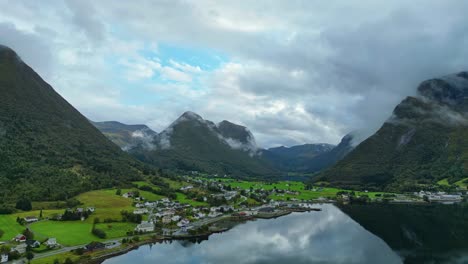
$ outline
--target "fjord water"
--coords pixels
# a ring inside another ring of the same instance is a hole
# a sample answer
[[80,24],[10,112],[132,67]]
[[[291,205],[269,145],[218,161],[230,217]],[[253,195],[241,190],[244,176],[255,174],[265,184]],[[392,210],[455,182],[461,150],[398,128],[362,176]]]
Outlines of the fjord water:
[[251,221],[236,226],[232,229],[224,233],[211,235],[208,240],[198,243],[193,243],[185,241],[176,241],[143,246],[138,249],[108,260],[103,263],[110,264],[137,263],[163,263],[170,264],[191,263],[195,264],[202,263],[222,263],[226,264],[253,263],[346,263],[376,263],[385,264],[402,263],[402,259],[383,240],[369,232],[347,215],[333,205],[321,205],[322,212],[296,213],[275,219]]

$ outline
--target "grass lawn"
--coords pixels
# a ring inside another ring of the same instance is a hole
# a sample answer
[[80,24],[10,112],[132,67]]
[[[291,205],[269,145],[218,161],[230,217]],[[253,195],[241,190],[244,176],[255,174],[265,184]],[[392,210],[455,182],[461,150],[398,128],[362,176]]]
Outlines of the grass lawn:
[[464,178],[466,179],[463,179],[454,183],[454,184],[458,186],[466,189],[468,185],[468,178]]
[[57,259],[61,262],[59,263],[64,263],[64,262],[66,258],[70,258],[71,260],[75,261],[79,259],[79,256],[76,255],[70,252],[66,252],[66,253],[59,254],[51,256],[38,259],[34,259],[30,262],[33,264],[53,264],[55,259]]
[[57,239],[58,243],[66,246],[79,245],[88,243],[94,240],[99,240],[95,236],[91,234],[92,224],[86,222],[76,221],[42,221],[29,225],[35,234],[35,238],[41,240],[45,239],[49,237],[53,237]]
[[445,178],[443,179],[438,181],[437,184],[440,185],[444,186],[448,186],[450,185],[447,178]]
[[[81,194],[76,197],[79,201],[83,203],[82,207],[95,207],[95,212],[85,221],[88,223],[93,223],[93,219],[97,217],[102,221],[107,218],[118,220],[122,219],[120,213],[122,210],[133,211],[134,209],[132,206],[132,199],[128,199],[121,196],[115,194],[117,190],[115,189],[109,189],[107,190],[100,190],[88,192]],[[122,194],[126,191],[122,190]]]
[[[35,232],[36,239],[42,240],[51,237],[55,237],[59,243],[65,246],[69,246],[86,244],[92,241],[100,241],[104,240],[96,237],[91,233],[92,227],[92,223],[85,221],[41,221],[31,225],[31,229]],[[105,240],[125,236],[127,231],[133,230],[137,224],[129,223],[116,222],[114,223],[101,223],[96,226],[105,231],[107,235]]]
[[5,232],[3,236],[1,238],[0,236],[0,241],[6,241],[10,240],[18,234],[22,233],[24,231],[25,227],[20,225],[16,221],[16,215],[0,215],[0,229],[1,229]]
[[125,222],[115,222],[113,223],[101,223],[96,225],[97,228],[101,229],[106,232],[107,236],[106,240],[107,239],[117,238],[119,237],[126,236],[127,231],[132,231],[135,229],[136,225],[137,224]]
[[179,201],[181,203],[189,204],[193,206],[208,206],[208,203],[204,202],[193,201],[193,200],[187,198],[187,196],[185,194],[177,192],[176,194],[177,196],[177,201]]
[[[328,198],[334,198],[337,192],[346,190],[336,188],[328,187],[318,187],[311,190],[305,190],[305,186],[303,182],[288,181],[284,181],[272,183],[267,183],[255,181],[252,182],[248,181],[237,180],[231,179],[219,179],[225,183],[229,183],[231,187],[235,188],[237,187],[243,189],[251,189],[249,188],[258,189],[271,190],[275,188],[279,190],[287,190],[301,193],[298,195],[288,194],[284,194],[284,196],[278,194],[270,195],[270,198],[276,200],[287,200],[287,198],[295,198],[301,200],[310,200],[317,199],[321,197]],[[375,199],[377,194],[385,194],[382,192],[364,192],[356,191],[355,193],[359,196],[364,195],[368,195],[371,199]]]
[[182,187],[190,185],[189,183],[185,182],[175,181],[167,178],[163,178],[164,182],[168,183],[172,189],[176,189],[177,190],[181,188]]

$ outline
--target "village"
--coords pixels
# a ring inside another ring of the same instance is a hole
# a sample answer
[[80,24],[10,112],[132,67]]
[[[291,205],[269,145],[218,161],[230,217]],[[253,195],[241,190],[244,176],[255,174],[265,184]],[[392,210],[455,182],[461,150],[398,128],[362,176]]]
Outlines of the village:
[[[466,196],[466,192],[460,191],[453,193],[423,191],[405,194],[398,194],[362,191],[357,192],[317,186],[310,188],[299,182],[283,182],[271,183],[251,182],[219,177],[198,177],[184,176],[179,179],[182,183],[177,191],[179,198],[182,194],[186,200],[166,198],[152,199],[145,197],[144,183],[122,193],[119,189],[114,195],[131,203],[131,210],[120,212],[123,221],[134,223],[133,227],[114,237],[106,237],[106,230],[99,229],[102,220],[95,216],[101,208],[93,206],[66,208],[62,214],[56,214],[46,217],[38,216],[29,215],[22,218],[17,218],[17,222],[24,226],[24,232],[16,235],[9,240],[0,242],[0,263],[6,263],[10,261],[21,261],[31,256],[36,259],[72,251],[74,255],[86,254],[90,252],[127,250],[125,244],[139,242],[140,237],[151,237],[152,240],[181,239],[204,237],[213,233],[225,231],[231,227],[217,224],[224,221],[241,222],[261,218],[265,219],[278,217],[295,212],[320,211],[320,203],[354,203],[379,202],[402,203],[450,203],[461,202]],[[92,234],[97,238],[85,244],[78,245],[62,244],[59,237],[48,237],[42,240],[34,239],[35,223],[47,221],[51,223],[68,222],[84,222],[93,218]],[[117,220],[103,219],[110,225]]]

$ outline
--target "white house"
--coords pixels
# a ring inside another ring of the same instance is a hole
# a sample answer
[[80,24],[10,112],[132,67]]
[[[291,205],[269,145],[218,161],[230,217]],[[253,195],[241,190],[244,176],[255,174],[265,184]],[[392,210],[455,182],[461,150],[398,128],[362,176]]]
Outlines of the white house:
[[21,244],[20,244],[13,249],[15,250],[19,253],[22,254],[26,252],[27,246],[25,243]]
[[139,215],[148,213],[148,209],[144,208],[145,209],[137,209],[133,211],[133,214]]
[[0,257],[0,263],[3,263],[8,262],[8,254],[1,254]]
[[195,219],[200,219],[205,217],[206,215],[206,214],[199,212],[200,213],[196,213],[194,216]]
[[125,193],[121,196],[125,198],[130,198],[134,196],[133,192],[128,192],[126,193]]
[[177,226],[180,227],[187,227],[185,226],[189,225],[190,221],[186,219],[182,219],[178,224],[177,222]]
[[188,185],[188,186],[181,187],[180,190],[182,191],[186,191],[194,188],[193,187],[192,185]]
[[22,235],[23,234],[18,234],[13,240],[20,243],[23,242],[25,242],[27,240],[26,236]]
[[208,215],[208,217],[212,218],[217,217],[222,215],[223,214],[218,212],[214,211],[216,212],[210,212]]
[[146,221],[142,221],[141,224],[137,225],[137,228],[136,226],[135,231],[142,232],[153,232],[154,230],[154,224],[150,222]]
[[162,223],[164,224],[168,224],[172,222],[170,221],[172,221],[170,216],[167,215],[162,218]]
[[25,217],[24,220],[28,223],[37,222],[38,220],[38,218],[34,216],[27,216],[29,217]]
[[58,245],[57,242],[56,238],[49,238],[44,244],[48,247],[56,247]]
[[180,220],[182,218],[178,215],[175,215],[170,219],[174,222],[176,222]]

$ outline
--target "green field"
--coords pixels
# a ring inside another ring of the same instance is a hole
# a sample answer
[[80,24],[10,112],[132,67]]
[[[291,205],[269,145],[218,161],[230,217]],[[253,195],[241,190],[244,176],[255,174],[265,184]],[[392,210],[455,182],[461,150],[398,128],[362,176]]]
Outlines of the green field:
[[436,183],[439,185],[446,186],[450,186],[450,185],[447,178],[440,180]]
[[22,233],[24,231],[25,227],[20,225],[16,221],[16,215],[0,215],[0,229],[1,229],[5,232],[3,236],[1,238],[0,236],[0,241],[5,241],[10,240],[18,234]]
[[[458,187],[464,188],[466,189],[468,185],[468,179],[468,178],[465,178],[456,182],[452,184],[449,183],[447,178],[445,178],[437,182],[438,185],[445,186],[449,186],[454,185]],[[465,182],[466,180],[467,182]]]
[[465,178],[461,180],[454,183],[456,185],[463,188],[468,189],[468,178]]
[[60,263],[63,263],[66,258],[70,258],[71,260],[75,261],[79,259],[79,256],[76,255],[70,252],[66,252],[66,253],[59,254],[51,256],[38,259],[34,259],[30,262],[33,264],[53,264],[55,259],[61,260],[60,261]]
[[[312,200],[317,199],[321,197],[326,198],[334,198],[338,192],[347,190],[342,189],[327,187],[317,187],[311,190],[305,190],[305,185],[301,182],[288,181],[284,181],[272,183],[267,183],[255,181],[245,181],[230,179],[221,178],[215,180],[220,180],[226,184],[228,184],[233,188],[240,188],[246,190],[251,188],[255,189],[274,190],[272,189],[297,192],[301,193],[297,195],[291,194],[276,194],[270,195],[269,199],[280,200],[285,200],[295,198],[301,200]],[[376,198],[376,194],[384,194],[384,192],[355,192],[357,196],[366,195],[372,199]]]
[[[86,244],[92,241],[100,241],[104,240],[96,237],[91,233],[92,228],[92,224],[85,221],[84,222],[78,221],[42,221],[33,224],[29,227],[34,231],[36,237],[35,238],[40,240],[44,240],[49,237],[55,237],[59,243],[65,246],[69,246]],[[106,239],[110,239],[125,236],[127,231],[132,231],[137,224],[117,222],[115,223],[102,223],[97,225],[97,227],[105,231],[107,235]]]
[[205,202],[202,202],[194,201],[190,199],[187,198],[185,194],[177,192],[176,194],[177,196],[177,201],[178,201],[183,204],[189,204],[193,206],[207,206],[209,205]]

